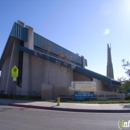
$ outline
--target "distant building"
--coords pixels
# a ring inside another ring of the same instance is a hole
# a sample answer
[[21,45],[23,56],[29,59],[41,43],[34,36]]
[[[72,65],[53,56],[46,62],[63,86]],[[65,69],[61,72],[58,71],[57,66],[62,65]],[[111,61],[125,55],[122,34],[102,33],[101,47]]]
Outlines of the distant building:
[[108,43],[107,46],[107,77],[114,79],[113,68],[112,60],[111,55],[111,46],[110,48]]
[[[64,48],[45,38],[34,32],[32,27],[25,25],[23,22],[19,21],[17,23],[15,22],[13,26],[7,41],[5,48],[1,57],[0,64],[1,75],[0,82],[0,90],[6,94],[11,94],[14,90],[14,86],[12,78],[10,72],[12,67],[15,65],[19,68],[19,76],[17,80],[17,85],[15,89],[17,94],[24,95],[41,95],[42,90],[47,93],[44,93],[45,99],[50,98],[55,98],[60,95],[68,95],[68,88],[71,87],[71,81],[95,81],[97,86],[97,91],[116,91],[120,86],[120,82],[116,81],[111,77],[114,75],[110,75],[111,78],[105,76],[86,69],[85,66],[87,66],[87,61],[84,57],[74,53]],[[47,90],[51,87],[51,92]]]

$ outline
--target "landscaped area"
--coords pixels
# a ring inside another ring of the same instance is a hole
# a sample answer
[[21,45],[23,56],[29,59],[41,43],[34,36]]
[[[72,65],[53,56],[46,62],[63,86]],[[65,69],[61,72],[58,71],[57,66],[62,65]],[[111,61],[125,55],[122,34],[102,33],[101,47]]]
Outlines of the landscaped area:
[[[66,103],[64,102],[69,103],[79,103],[94,104],[109,104],[124,103],[130,103],[130,97],[129,95],[126,99],[125,97],[125,100],[91,100],[77,101],[70,99],[62,99],[61,97],[60,101],[62,104],[62,102]],[[8,99],[23,100],[28,100],[41,101],[41,97],[39,96],[24,96],[14,95],[16,96],[10,95],[6,95],[0,94],[0,98],[3,99]],[[44,101],[51,102],[57,102],[57,100],[46,100]]]

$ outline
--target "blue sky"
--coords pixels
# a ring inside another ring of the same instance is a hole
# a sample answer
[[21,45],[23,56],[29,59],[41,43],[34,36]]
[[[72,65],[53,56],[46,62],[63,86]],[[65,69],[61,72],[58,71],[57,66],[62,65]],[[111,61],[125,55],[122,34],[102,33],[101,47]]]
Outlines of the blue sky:
[[82,55],[87,59],[88,65],[87,69],[89,69],[104,75],[106,75],[107,55],[107,43],[111,43],[112,50],[111,51],[112,55],[112,59],[114,71],[114,76],[116,80],[118,76],[119,77],[126,76],[124,71],[122,67],[122,62],[120,61],[124,58],[130,61],[129,53],[130,47],[130,0],[0,0],[0,18],[1,16],[0,25],[0,57],[2,53],[6,43],[8,37],[14,22],[21,19],[25,24],[33,27],[35,32],[60,45],[75,53]]

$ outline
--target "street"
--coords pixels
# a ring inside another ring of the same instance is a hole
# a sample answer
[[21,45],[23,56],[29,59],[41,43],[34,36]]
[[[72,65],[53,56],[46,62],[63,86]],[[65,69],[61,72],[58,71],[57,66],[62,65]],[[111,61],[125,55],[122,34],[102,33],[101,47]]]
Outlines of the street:
[[130,114],[128,113],[93,113],[73,112],[55,111],[51,110],[35,109],[27,108],[15,107],[0,105],[0,130],[111,130],[119,130],[118,125],[118,121],[123,118],[126,120],[130,120]]

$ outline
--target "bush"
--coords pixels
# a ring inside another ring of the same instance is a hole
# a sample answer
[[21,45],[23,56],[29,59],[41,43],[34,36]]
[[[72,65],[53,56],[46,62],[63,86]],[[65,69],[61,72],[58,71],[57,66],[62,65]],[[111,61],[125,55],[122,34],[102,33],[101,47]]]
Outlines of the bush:
[[19,95],[15,95],[9,94],[11,95],[4,94],[0,94],[0,98],[7,99],[13,99],[14,98],[20,100],[41,100],[41,96],[31,96]]
[[126,97],[125,100],[130,100],[130,95]]

